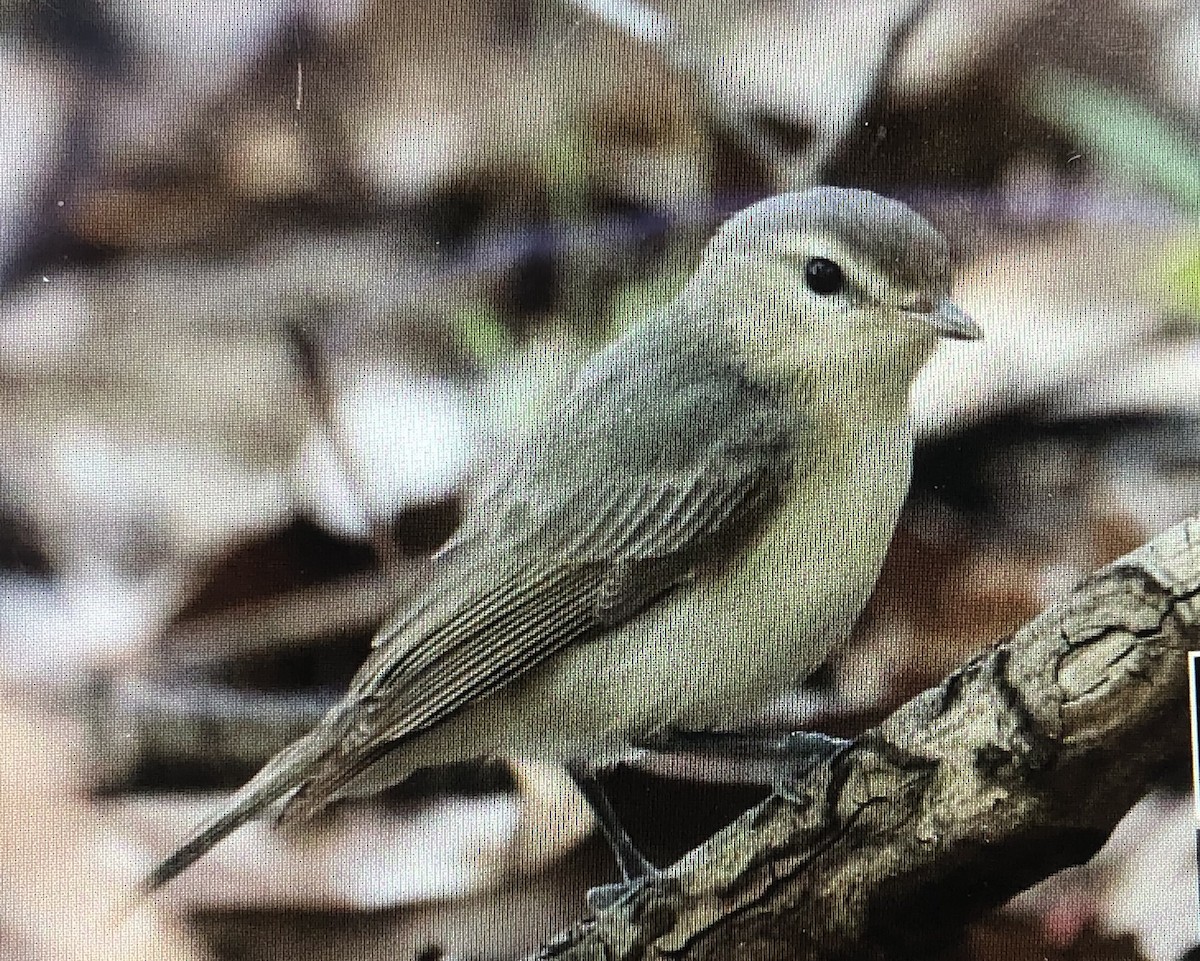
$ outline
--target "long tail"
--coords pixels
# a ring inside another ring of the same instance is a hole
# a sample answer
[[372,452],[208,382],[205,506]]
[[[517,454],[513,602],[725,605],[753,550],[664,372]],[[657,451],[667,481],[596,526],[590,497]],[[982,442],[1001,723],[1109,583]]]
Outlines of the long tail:
[[320,758],[324,739],[319,728],[279,751],[249,782],[234,794],[224,808],[198,827],[191,838],[156,866],[142,881],[140,888],[142,895],[148,895],[174,878],[238,828],[261,815],[266,809],[302,785],[313,765]]

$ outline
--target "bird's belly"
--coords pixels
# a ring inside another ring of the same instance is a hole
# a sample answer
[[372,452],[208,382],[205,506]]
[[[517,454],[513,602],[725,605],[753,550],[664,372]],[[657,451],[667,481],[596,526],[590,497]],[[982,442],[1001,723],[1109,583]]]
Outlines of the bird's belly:
[[622,755],[630,738],[670,724],[691,729],[735,727],[811,673],[848,634],[874,586],[907,490],[912,455],[906,428],[893,426],[865,436],[816,479],[798,478],[780,510],[738,562],[702,572],[654,606],[594,640],[571,647],[501,690],[472,704],[407,742],[398,754],[405,770],[490,755],[595,760]]
[[603,637],[565,651],[552,671],[536,671],[496,698],[498,727],[507,727],[499,715],[507,712],[531,752],[568,756],[619,751],[628,737],[668,724],[695,727],[734,727],[810,674],[848,634],[873,589],[907,491],[911,460],[911,444],[906,426],[891,425],[866,434],[836,460],[834,471],[821,471],[819,482],[800,476],[776,518],[746,550],[743,562],[702,572],[663,601]]
[[[596,714],[585,727],[602,730],[616,716],[622,729],[636,733],[667,723],[689,728],[736,727],[812,673],[850,633],[874,587],[907,492],[912,449],[906,427],[867,436],[840,460],[832,473],[821,472],[819,485],[801,476],[791,493],[790,506],[747,550],[746,561],[703,574],[613,636],[575,652],[574,678],[602,678],[602,702],[586,709]],[[586,684],[580,683],[571,695],[586,701]]]

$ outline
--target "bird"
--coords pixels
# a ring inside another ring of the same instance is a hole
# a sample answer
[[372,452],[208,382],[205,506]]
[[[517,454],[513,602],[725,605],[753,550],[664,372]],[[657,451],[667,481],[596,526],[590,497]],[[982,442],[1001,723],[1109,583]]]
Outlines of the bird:
[[163,885],[248,821],[272,813],[282,825],[310,818],[338,799],[377,792],[426,768],[493,757],[535,758],[566,765],[595,812],[618,860],[625,890],[658,871],[631,843],[596,777],[635,745],[670,744],[672,734],[735,727],[810,675],[849,634],[875,585],[910,485],[913,449],[907,402],[913,380],[941,338],[976,340],[982,328],[952,301],[950,245],[934,225],[902,203],[865,190],[819,187],[762,199],[726,219],[709,242],[695,271],[671,303],[633,324],[591,359],[469,499],[459,529],[432,559],[427,583],[383,625],[344,697],[308,733],[284,748],[143,880],[146,893]]

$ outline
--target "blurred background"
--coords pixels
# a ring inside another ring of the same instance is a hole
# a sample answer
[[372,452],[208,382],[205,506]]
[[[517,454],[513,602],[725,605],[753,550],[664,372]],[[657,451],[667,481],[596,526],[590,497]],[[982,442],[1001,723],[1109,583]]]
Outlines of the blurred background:
[[[217,801],[333,701],[363,657],[379,620],[422,583],[424,560],[454,529],[469,488],[588,355],[632,320],[672,298],[716,223],[768,193],[820,182],[867,187],[909,201],[947,232],[960,258],[956,299],[986,327],[986,341],[938,353],[913,392],[920,445],[912,496],[878,590],[847,652],[813,682],[764,714],[763,724],[853,735],[1069,590],[1080,576],[1200,508],[1200,14],[1192,0],[791,0],[659,0],[653,8],[615,0],[4,0],[0,12],[0,936],[7,957],[190,959],[508,959],[531,950],[584,912],[583,891],[615,873],[582,803],[559,770],[517,761],[430,773],[375,801],[341,805],[303,831],[244,828],[124,924],[113,924],[136,878]],[[1058,876],[977,925],[953,958],[1179,959],[1198,944],[1194,831],[1183,769],[1134,810],[1093,864]],[[642,847],[669,863],[766,794],[744,767],[666,758],[609,777],[614,802]]]

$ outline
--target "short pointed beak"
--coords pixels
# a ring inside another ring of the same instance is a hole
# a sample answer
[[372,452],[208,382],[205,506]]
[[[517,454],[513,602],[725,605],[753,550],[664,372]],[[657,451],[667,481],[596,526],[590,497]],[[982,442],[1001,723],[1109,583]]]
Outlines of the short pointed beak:
[[974,340],[983,338],[983,329],[964,311],[948,298],[944,298],[931,309],[916,310],[923,320],[930,324],[935,332],[940,336],[953,339]]

